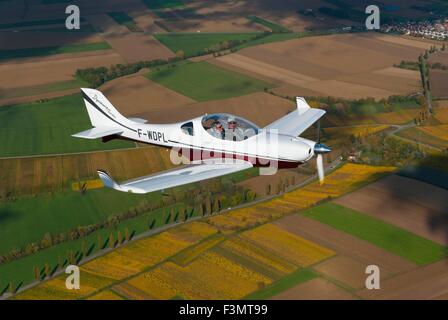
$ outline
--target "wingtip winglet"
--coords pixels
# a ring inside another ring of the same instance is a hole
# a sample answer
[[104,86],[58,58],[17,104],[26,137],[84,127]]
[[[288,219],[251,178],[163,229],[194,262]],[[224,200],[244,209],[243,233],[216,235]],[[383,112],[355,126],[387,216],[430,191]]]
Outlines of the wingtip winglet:
[[97,174],[98,172],[99,177],[103,183],[105,187],[112,188],[117,190],[122,191],[122,189],[120,185],[104,170],[97,169]]

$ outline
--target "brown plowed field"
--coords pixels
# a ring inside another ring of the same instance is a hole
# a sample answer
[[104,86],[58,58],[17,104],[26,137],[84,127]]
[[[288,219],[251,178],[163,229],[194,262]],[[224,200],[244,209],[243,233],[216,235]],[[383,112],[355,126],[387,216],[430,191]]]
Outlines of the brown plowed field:
[[370,290],[364,289],[356,293],[361,297],[367,299],[430,299],[439,298],[448,295],[448,260],[445,259],[427,266],[402,274],[390,279],[381,282],[381,290]]
[[413,263],[403,259],[369,243],[313,220],[297,214],[282,218],[275,223],[286,230],[299,235],[305,238],[329,248],[341,254],[353,257],[365,265],[376,264],[383,270],[394,273],[410,270],[416,267]]
[[[323,36],[297,39],[245,48],[237,53],[215,58],[219,63],[243,70],[247,73],[256,74],[273,79],[281,86],[277,91],[294,95],[294,87],[298,95],[307,91],[323,96],[335,96],[345,98],[355,98],[372,97],[380,99],[395,94],[407,94],[421,90],[418,73],[406,70],[402,71],[391,67],[396,63],[405,60],[415,60],[431,43],[411,39],[373,34],[363,33]],[[282,89],[283,85],[289,86],[288,90]]]
[[352,294],[339,287],[332,283],[324,279],[316,278],[282,292],[273,297],[272,300],[340,300],[351,300],[356,299]]
[[448,191],[420,181],[396,175],[391,175],[350,194],[344,196],[335,200],[335,202],[342,205],[370,215],[410,231],[421,236],[441,244],[448,244],[446,229],[438,228],[435,222],[437,218],[443,215],[448,216],[448,207],[447,203],[448,195]]
[[134,33],[128,30],[127,27],[120,25],[114,21],[111,17],[106,14],[100,14],[98,15],[92,15],[87,17],[88,21],[95,27],[102,30],[101,36],[110,44],[112,48],[122,56],[125,61],[130,63],[144,60],[165,59],[175,55],[167,48],[161,44],[150,35],[143,33]]

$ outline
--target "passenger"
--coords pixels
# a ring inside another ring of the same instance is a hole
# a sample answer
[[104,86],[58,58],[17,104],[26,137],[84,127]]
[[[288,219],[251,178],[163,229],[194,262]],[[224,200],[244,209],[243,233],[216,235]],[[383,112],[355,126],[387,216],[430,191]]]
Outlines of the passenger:
[[216,120],[211,128],[207,130],[208,133],[215,137],[219,139],[224,139],[225,137],[225,131],[220,121],[218,120]]
[[244,136],[244,132],[242,128],[238,126],[238,124],[235,118],[231,116],[231,117],[228,118],[228,124],[227,122],[228,128],[226,134],[226,140],[241,141],[245,138]]

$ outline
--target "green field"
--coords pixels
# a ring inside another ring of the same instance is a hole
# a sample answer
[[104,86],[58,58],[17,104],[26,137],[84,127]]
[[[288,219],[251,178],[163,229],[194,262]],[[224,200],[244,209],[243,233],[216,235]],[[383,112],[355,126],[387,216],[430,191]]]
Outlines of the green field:
[[68,45],[48,47],[26,48],[20,49],[0,50],[0,60],[34,57],[54,55],[59,54],[76,53],[81,52],[102,50],[111,49],[110,45],[106,42],[99,42],[95,43],[89,43],[72,45]]
[[194,56],[204,52],[207,49],[213,49],[213,47],[224,42],[235,41],[248,41],[258,34],[256,33],[162,33],[153,35],[155,38],[175,53],[179,51],[183,51],[185,56]]
[[447,256],[447,248],[410,232],[359,212],[330,202],[310,209],[305,211],[304,215],[310,218],[317,220],[334,228],[342,231],[364,240],[404,258],[409,260],[419,265],[425,265],[439,260]]
[[270,29],[272,32],[277,33],[284,33],[291,32],[290,30],[284,27],[283,26],[261,18],[256,16],[251,16],[247,18],[254,22],[262,25]]
[[142,31],[137,25],[135,21],[128,15],[124,12],[108,12],[107,14],[112,18],[119,24],[127,27],[130,31],[134,32],[138,32]]
[[80,79],[73,79],[75,80],[62,81],[45,84],[33,86],[10,89],[2,91],[0,89],[0,99],[17,98],[15,97],[31,96],[46,93],[61,91],[78,88],[91,86],[88,83]]
[[[48,262],[52,269],[58,262],[58,256],[65,260],[67,256],[68,251],[81,252],[83,243],[94,253],[101,249],[98,244],[98,237],[100,237],[105,244],[111,232],[116,236],[119,229],[123,235],[126,227],[131,234],[137,235],[145,231],[149,230],[148,224],[155,219],[154,229],[164,225],[164,213],[171,208],[169,207],[149,212],[132,219],[127,220],[120,222],[119,226],[106,229],[100,229],[87,236],[74,241],[64,242],[40,251],[31,255],[6,263],[0,264],[0,293],[11,280],[15,286],[21,283],[26,284],[33,281],[33,267],[37,266],[41,268]],[[53,221],[53,224],[62,224],[62,222]],[[115,203],[123,199],[120,195]],[[74,213],[79,215],[79,212]]]
[[107,143],[102,143],[101,140],[89,140],[70,137],[73,134],[91,128],[91,126],[85,106],[80,95],[73,95],[52,99],[43,103],[36,102],[19,105],[0,107],[0,134],[2,137],[2,142],[0,145],[0,157],[23,156],[45,154],[72,153],[77,152],[125,148],[134,147],[133,143],[125,141],[111,141]]
[[230,98],[264,90],[264,88],[270,88],[274,85],[241,74],[226,70],[205,62],[200,62],[196,63],[190,62],[176,64],[176,66],[170,65],[155,69],[146,75],[148,78],[171,89],[191,98],[197,101],[205,101]]
[[268,299],[301,283],[308,281],[317,277],[317,275],[312,271],[308,269],[299,269],[293,273],[286,276],[276,281],[262,289],[246,296],[244,299],[251,300],[263,300]]
[[157,9],[172,8],[176,8],[181,7],[184,5],[182,1],[180,0],[143,0],[147,7],[151,9]]

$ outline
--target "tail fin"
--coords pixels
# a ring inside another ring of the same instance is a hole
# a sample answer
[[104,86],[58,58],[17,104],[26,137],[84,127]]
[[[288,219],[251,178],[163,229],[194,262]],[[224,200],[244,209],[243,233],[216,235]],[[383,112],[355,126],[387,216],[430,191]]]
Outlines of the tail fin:
[[104,95],[100,91],[93,89],[85,88],[81,88],[82,93],[83,97],[90,119],[92,126],[97,127],[111,127],[113,128],[119,126],[126,127],[133,122],[121,115]]

